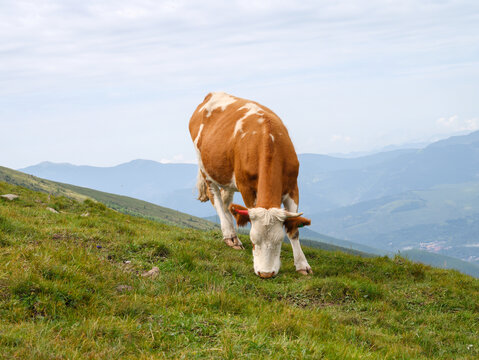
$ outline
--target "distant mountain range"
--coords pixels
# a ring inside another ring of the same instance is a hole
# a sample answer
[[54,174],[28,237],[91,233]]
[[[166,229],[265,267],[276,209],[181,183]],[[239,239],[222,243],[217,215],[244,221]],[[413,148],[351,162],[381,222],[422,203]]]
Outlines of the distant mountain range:
[[[343,158],[314,154],[300,154],[300,208],[312,221],[311,230],[386,251],[422,249],[479,263],[479,131],[466,135],[456,136],[435,142],[421,149],[401,149],[353,158]],[[209,203],[203,204],[196,200],[195,184],[198,166],[191,164],[166,164],[145,160],[136,160],[125,164],[106,168],[65,164],[42,163],[19,170],[44,178],[129,196],[137,198],[201,217],[214,215],[214,210]],[[242,202],[238,193],[234,201]]]

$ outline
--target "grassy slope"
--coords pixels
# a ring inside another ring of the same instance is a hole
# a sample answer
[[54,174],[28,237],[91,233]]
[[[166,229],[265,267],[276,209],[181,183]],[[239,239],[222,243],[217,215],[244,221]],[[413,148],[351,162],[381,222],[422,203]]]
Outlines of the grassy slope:
[[[479,357],[479,280],[453,271],[441,270],[410,262],[401,258],[365,258],[341,253],[304,248],[315,273],[312,277],[302,277],[294,271],[291,246],[283,246],[283,265],[279,276],[271,280],[261,280],[253,274],[251,247],[245,236],[246,251],[235,251],[223,245],[219,231],[207,232],[175,227],[115,212],[98,203],[87,201],[79,203],[70,199],[54,197],[0,182],[0,193],[16,193],[21,197],[13,202],[0,198],[0,343],[0,357],[44,359],[57,358],[82,359],[216,358],[317,359],[473,359]],[[158,278],[144,278],[138,274],[157,265],[160,271]],[[47,211],[47,205],[62,210],[58,215]],[[119,285],[130,286],[121,291]]]
[[203,219],[144,201],[120,195],[112,194],[72,185],[60,183],[40,178],[7,168],[0,166],[0,181],[5,181],[9,183],[26,187],[33,190],[46,192],[51,194],[64,196],[79,200],[83,200],[89,198],[97,200],[118,211],[132,215],[145,217],[165,223],[179,226],[205,230],[211,230],[217,228],[216,225]]

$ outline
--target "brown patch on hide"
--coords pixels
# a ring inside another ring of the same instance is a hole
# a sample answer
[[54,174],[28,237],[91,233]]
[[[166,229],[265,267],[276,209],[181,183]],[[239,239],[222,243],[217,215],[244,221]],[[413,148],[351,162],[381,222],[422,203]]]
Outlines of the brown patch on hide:
[[311,220],[303,217],[296,217],[292,218],[289,218],[285,220],[284,225],[289,238],[295,238],[299,235],[298,232],[298,228],[305,226],[307,226],[311,224]]

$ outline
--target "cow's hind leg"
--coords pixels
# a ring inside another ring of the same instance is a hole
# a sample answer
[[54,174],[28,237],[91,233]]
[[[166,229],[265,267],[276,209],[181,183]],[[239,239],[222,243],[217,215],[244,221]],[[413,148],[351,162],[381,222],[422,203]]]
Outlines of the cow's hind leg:
[[[233,196],[233,192],[222,190],[220,191],[219,187],[215,184],[209,181],[209,195],[212,197],[211,201],[220,219],[221,227],[222,232],[224,241],[227,245],[235,249],[243,249],[243,246],[241,242],[237,237],[234,225],[234,220],[231,214],[228,209],[229,204],[232,202]],[[224,203],[223,198],[225,201]]]
[[202,202],[206,202],[209,200],[208,187],[205,177],[202,171],[199,168],[197,180],[198,199]]
[[[232,203],[234,195],[234,191],[225,189],[221,189],[221,196],[223,205],[223,209],[228,220],[230,224],[234,227],[234,219],[232,215],[229,210],[229,205]],[[235,249],[244,249],[242,242],[239,239],[236,234],[231,238],[224,238],[224,242],[229,246]]]
[[[297,230],[292,236],[288,233],[288,237],[292,246],[295,268],[296,266],[296,271],[304,275],[312,274],[313,272],[302,250],[299,240],[299,231]],[[298,199],[296,195],[296,202],[291,196],[287,195],[283,199],[283,203],[286,210],[292,212],[298,212]]]

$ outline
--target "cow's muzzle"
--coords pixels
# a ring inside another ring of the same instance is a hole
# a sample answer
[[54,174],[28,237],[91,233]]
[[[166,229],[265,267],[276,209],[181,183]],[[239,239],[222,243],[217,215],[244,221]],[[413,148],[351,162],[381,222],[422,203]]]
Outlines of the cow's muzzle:
[[272,278],[275,274],[274,270],[273,272],[265,273],[267,272],[259,272],[258,270],[258,274],[261,278],[265,279]]

